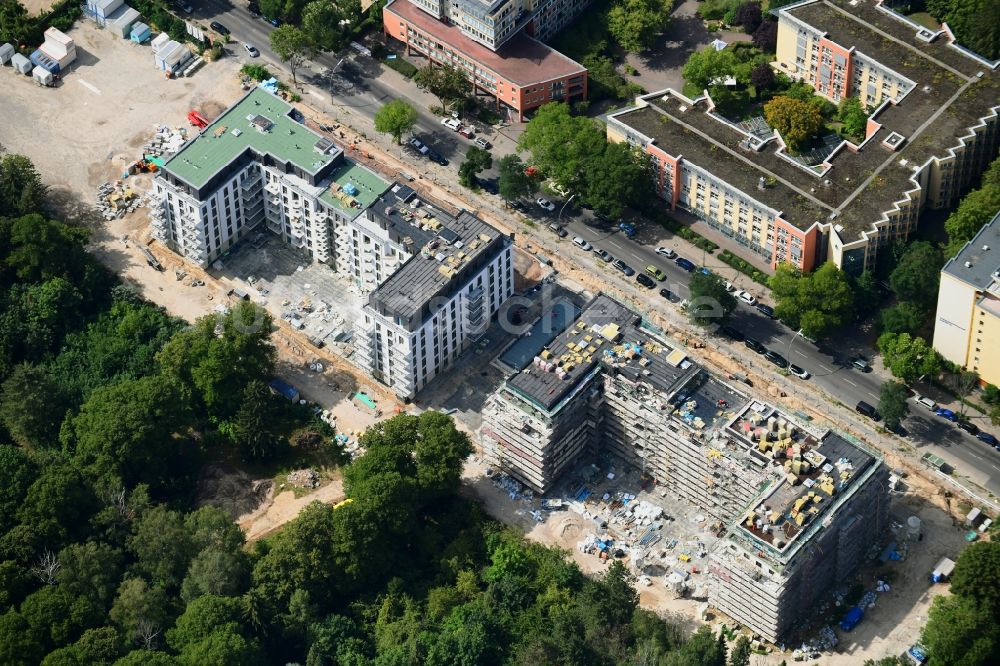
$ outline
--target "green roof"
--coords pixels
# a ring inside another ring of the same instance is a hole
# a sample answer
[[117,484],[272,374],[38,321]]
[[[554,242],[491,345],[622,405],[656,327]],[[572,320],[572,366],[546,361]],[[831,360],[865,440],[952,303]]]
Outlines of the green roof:
[[[332,180],[331,187],[323,191],[320,197],[324,202],[344,212],[357,214],[369,207],[376,201],[378,197],[388,189],[389,184],[373,172],[366,168],[348,160],[345,160],[330,173]],[[352,207],[351,202],[359,204]],[[354,194],[348,194],[353,190]]]
[[[259,154],[270,154],[276,161],[292,163],[306,173],[313,175],[336,157],[336,154],[321,154],[314,149],[316,141],[325,138],[290,118],[292,107],[283,100],[261,88],[255,88],[221,115],[166,163],[164,169],[196,188],[203,187],[213,176],[232,162],[249,148]],[[273,125],[263,133],[251,124],[251,119],[258,116],[265,118]]]

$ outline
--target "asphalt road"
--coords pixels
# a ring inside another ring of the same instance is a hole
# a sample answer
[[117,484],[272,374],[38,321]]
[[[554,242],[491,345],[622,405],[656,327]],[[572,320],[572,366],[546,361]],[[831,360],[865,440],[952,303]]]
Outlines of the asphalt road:
[[[763,316],[756,309],[740,304],[732,319],[733,326],[812,374],[810,379],[829,395],[851,408],[862,400],[877,406],[880,386],[885,379],[875,372],[862,373],[851,366],[851,358],[864,350],[820,348],[797,336],[777,321]],[[371,118],[382,104],[392,99],[407,98],[407,91],[388,85],[378,78],[380,65],[350,49],[346,54],[320,54],[299,72],[299,77],[329,93],[329,103]],[[664,285],[681,298],[687,298],[690,275],[670,260],[656,254],[654,246],[631,240],[611,226],[601,224],[587,212],[567,207],[563,216],[558,215],[563,201],[552,199],[557,206],[556,212],[547,213],[533,203],[528,206],[530,215],[544,225],[554,221],[564,224],[571,237],[578,236],[622,259],[638,272],[653,263],[667,274],[667,280],[651,292],[651,299],[661,299],[657,290]],[[989,477],[982,485],[995,494],[1000,494],[1000,453],[911,400],[911,414],[903,422],[907,442],[922,452],[928,450],[941,455],[959,470],[976,470]],[[194,18],[201,22],[218,21],[231,30],[230,54],[244,62],[263,61],[269,65],[285,68],[269,46],[270,23],[248,14],[248,0],[233,3],[223,0],[193,0]],[[440,125],[439,119],[428,111],[425,104],[409,99],[420,115],[413,133],[451,161],[448,172],[455,171],[470,142]],[[713,256],[686,256],[696,265],[712,266]],[[251,59],[243,48],[243,43],[251,43],[261,51],[261,58]],[[431,167],[426,160],[413,154],[414,167]],[[502,156],[504,145],[493,151],[495,160]],[[769,362],[761,356],[756,362],[770,368]],[[976,424],[990,432],[989,422]],[[614,279],[635,280],[616,273]]]

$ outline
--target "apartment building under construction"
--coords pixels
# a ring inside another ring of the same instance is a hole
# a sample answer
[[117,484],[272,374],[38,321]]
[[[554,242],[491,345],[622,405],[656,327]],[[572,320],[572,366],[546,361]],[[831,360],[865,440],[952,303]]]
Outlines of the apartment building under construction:
[[548,492],[583,455],[609,451],[643,469],[675,497],[692,504],[729,527],[711,556],[713,580],[709,603],[770,640],[778,641],[790,631],[794,619],[808,612],[811,605],[853,572],[881,533],[888,515],[887,469],[877,455],[830,432],[803,426],[793,417],[728,385],[692,360],[624,305],[600,294],[526,366],[513,373],[485,405],[481,438],[489,461],[539,493]]

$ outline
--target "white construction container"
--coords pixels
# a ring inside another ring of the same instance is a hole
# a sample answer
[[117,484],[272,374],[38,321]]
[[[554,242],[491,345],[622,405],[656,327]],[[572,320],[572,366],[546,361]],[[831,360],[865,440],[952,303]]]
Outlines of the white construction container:
[[53,81],[53,73],[41,66],[35,66],[32,72],[32,77],[39,85],[48,87],[52,85]]
[[150,41],[150,46],[154,54],[158,54],[164,46],[170,43],[171,41],[167,33],[161,33]]
[[45,41],[39,48],[44,54],[59,64],[59,70],[63,72],[76,58],[76,52],[74,40],[64,33],[55,28],[50,27],[44,32]]
[[6,65],[11,59],[16,52],[15,48],[9,43],[5,43],[0,46],[0,65]]
[[123,0],[88,0],[87,11],[101,24],[123,4]]
[[31,61],[27,58],[19,53],[15,53],[11,59],[11,64],[15,70],[25,75],[30,75],[33,68]]
[[138,11],[127,5],[121,5],[114,14],[108,17],[105,27],[107,29],[117,36],[123,38],[128,38],[133,25],[139,21],[141,15]]

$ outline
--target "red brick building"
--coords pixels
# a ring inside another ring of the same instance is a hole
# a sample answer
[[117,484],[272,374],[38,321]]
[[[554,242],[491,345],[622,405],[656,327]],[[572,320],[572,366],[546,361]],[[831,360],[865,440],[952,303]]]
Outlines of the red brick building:
[[462,34],[458,28],[436,19],[406,0],[392,0],[383,10],[384,33],[404,44],[407,55],[415,53],[422,55],[435,64],[449,63],[463,69],[472,83],[475,94],[493,96],[499,111],[508,110],[513,120],[524,121],[526,113],[550,101],[571,102],[586,100],[588,79],[585,67],[522,32],[507,40],[496,52]]

